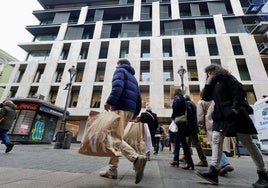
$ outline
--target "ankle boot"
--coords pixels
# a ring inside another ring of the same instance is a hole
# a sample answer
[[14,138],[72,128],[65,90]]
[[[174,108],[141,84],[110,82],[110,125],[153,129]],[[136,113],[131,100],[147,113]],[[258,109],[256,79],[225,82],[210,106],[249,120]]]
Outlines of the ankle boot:
[[254,188],[268,188],[268,173],[265,171],[257,171],[259,179],[254,183],[252,184]]
[[214,166],[210,166],[209,171],[205,172],[195,171],[195,174],[204,179],[215,185],[218,185],[218,174],[219,170]]

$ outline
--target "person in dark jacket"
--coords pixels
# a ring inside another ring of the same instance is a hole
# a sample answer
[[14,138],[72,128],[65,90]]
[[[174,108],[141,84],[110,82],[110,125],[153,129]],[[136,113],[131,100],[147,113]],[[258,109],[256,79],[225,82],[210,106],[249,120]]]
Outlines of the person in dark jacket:
[[[149,128],[150,133],[153,147],[154,147],[154,153],[155,155],[158,154],[156,138],[155,137],[156,130],[158,127],[158,121],[157,114],[152,112],[152,109],[149,103],[146,103],[146,111],[142,113],[141,114],[139,120],[140,121],[143,123],[147,123]],[[148,152],[146,153],[147,159],[151,160],[150,159],[150,152]]]
[[[188,123],[179,123],[181,124],[177,124],[178,128],[178,130],[174,135],[174,150],[173,155],[174,153],[173,161],[170,162],[170,165],[175,166],[179,166],[179,157],[180,147],[182,146],[185,157],[186,164],[181,168],[184,169],[190,169],[190,167],[193,171],[194,167],[193,161],[192,159],[189,145],[187,143],[186,139],[191,133],[191,127],[186,124]],[[187,104],[181,89],[176,89],[175,94],[172,106],[173,111],[172,112],[171,118],[173,121],[177,117],[185,114],[185,112],[187,109]]]
[[[135,72],[134,68],[130,64],[130,63],[127,59],[123,59],[118,61],[117,66],[112,79],[112,89],[108,98],[103,108],[108,111],[110,110],[115,112],[120,115],[120,123],[119,127],[124,127],[125,129],[127,124],[131,119],[136,119],[140,112],[141,108],[141,98],[140,91],[137,80],[134,76]],[[122,139],[122,144],[121,149],[122,153],[129,161],[133,163],[136,176],[135,183],[138,184],[142,180],[143,176],[143,172],[147,161],[146,157],[137,153],[134,148],[133,148]],[[119,157],[110,157],[109,168],[107,171],[101,171],[99,176],[115,179],[117,178],[117,170],[119,161]]]
[[205,72],[207,76],[206,84],[204,89],[203,100],[208,101],[213,100],[215,104],[213,113],[212,114],[213,121],[212,154],[211,164],[208,171],[204,172],[196,171],[197,175],[213,184],[218,184],[218,180],[219,164],[221,159],[223,144],[224,136],[237,136],[240,141],[249,152],[257,168],[257,173],[259,178],[253,185],[253,187],[268,187],[268,177],[262,155],[257,146],[253,142],[251,135],[257,133],[256,129],[248,114],[253,112],[252,108],[246,103],[246,93],[243,88],[241,83],[225,69],[217,64],[212,64],[205,68]]
[[188,145],[191,146],[192,143],[195,147],[197,151],[198,156],[200,160],[195,166],[207,167],[208,165],[206,157],[201,145],[200,140],[199,142],[198,136],[199,130],[197,120],[197,108],[193,101],[191,99],[189,95],[185,95],[185,98],[189,109],[188,118],[188,125],[191,126],[191,134],[189,137]]
[[10,140],[7,134],[12,125],[14,120],[15,120],[17,115],[16,110],[16,105],[10,100],[6,100],[2,103],[2,107],[0,110],[0,119],[2,119],[2,121],[0,123],[0,137],[4,145],[5,143],[6,147],[5,153],[6,153],[10,152],[13,148],[14,145]]

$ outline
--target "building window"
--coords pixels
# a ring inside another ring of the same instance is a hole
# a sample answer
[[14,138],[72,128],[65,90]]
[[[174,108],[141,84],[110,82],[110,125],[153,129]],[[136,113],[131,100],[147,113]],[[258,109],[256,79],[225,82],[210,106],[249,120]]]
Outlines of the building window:
[[238,37],[230,37],[230,39],[231,41],[234,54],[235,55],[243,55],[243,51]]
[[85,65],[85,63],[78,63],[77,66],[76,71],[77,69],[77,72],[75,76],[75,82],[82,82],[83,76]]
[[27,59],[27,61],[44,62],[46,60],[49,55],[50,52],[48,51],[32,51],[30,52],[29,53]]
[[241,80],[244,81],[249,81],[251,80],[250,75],[248,71],[248,70],[245,59],[236,59],[236,61],[237,65]]
[[184,4],[180,3],[179,5],[180,17],[184,17],[191,16],[191,12],[190,5],[189,3],[182,3]]
[[142,40],[141,43],[141,57],[143,58],[150,57],[150,40]]
[[160,19],[167,19],[171,17],[171,9],[170,4],[168,5],[160,5]]
[[106,66],[106,62],[98,62],[97,69],[96,73],[95,82],[102,82],[104,81],[104,77]]
[[71,91],[70,102],[68,107],[72,108],[77,107],[78,99],[79,95],[80,87],[72,87]]
[[92,39],[93,37],[93,36],[95,25],[92,26],[91,24],[90,26],[86,26],[84,29],[82,36],[82,39]]
[[109,44],[109,42],[103,42],[102,41],[99,55],[99,59],[106,59],[108,54]]
[[102,86],[94,86],[92,96],[90,108],[100,108],[101,98],[102,90]]
[[19,69],[15,77],[14,82],[16,83],[20,83],[25,72],[26,66],[28,65],[23,64],[25,65],[20,65]]
[[202,15],[207,15],[205,16],[209,15],[209,12],[208,7],[206,2],[204,3],[199,3],[199,8],[201,16]]
[[152,36],[152,24],[147,22],[145,23],[140,23],[139,26],[139,35],[140,37],[147,36]]
[[121,41],[120,52],[120,56],[118,57],[123,58],[128,58],[129,50],[129,41]]
[[211,60],[211,64],[216,64],[221,65],[221,63],[220,59],[211,59],[210,62]]
[[35,36],[34,40],[35,42],[40,41],[54,41],[56,39],[57,35],[58,34],[49,34],[45,35],[39,35]]
[[58,86],[56,87],[51,87],[49,94],[49,98],[48,96],[49,101],[51,104],[55,104],[57,97],[59,87]]
[[166,85],[164,85],[164,108],[166,109],[170,109],[172,106],[173,97],[175,92],[174,86]]
[[140,64],[140,81],[145,82],[149,82],[150,80],[150,62],[148,61],[142,61]]
[[163,57],[172,57],[172,48],[171,39],[164,39],[162,43]]
[[197,70],[196,61],[194,60],[187,60],[187,64],[188,76],[188,80],[191,81],[198,81],[198,74]]
[[243,88],[246,92],[246,98],[248,102],[250,105],[254,105],[257,100],[256,101],[256,96],[252,85],[243,85]]
[[173,71],[174,73],[173,68],[173,62],[171,61],[164,61],[163,64],[163,81],[165,82],[170,81],[174,81],[174,78]]
[[10,92],[9,90],[8,98],[12,98],[15,97],[18,89],[18,87],[11,87]]
[[80,51],[79,59],[87,59],[89,47],[90,43],[83,43]]
[[192,38],[185,38],[184,40],[185,46],[185,50],[186,56],[195,56],[195,50],[193,40]]
[[40,64],[38,67],[38,68],[34,77],[34,78],[33,82],[38,83],[39,83],[42,77],[46,64]]
[[64,44],[64,46],[60,56],[60,60],[67,60],[70,48],[70,44]]
[[216,40],[214,37],[211,37],[207,38],[208,47],[209,51],[209,55],[211,56],[215,56],[219,55],[218,49],[217,45]]
[[194,20],[184,20],[183,23],[184,35],[195,35],[196,33],[196,29]]
[[58,64],[56,71],[54,75],[54,81],[57,82],[61,82],[62,77],[65,64]]
[[34,86],[33,85],[30,89],[30,90],[27,97],[30,98],[37,98],[38,97],[37,94],[38,87]]
[[149,91],[149,86],[142,85],[141,87],[140,85],[140,89],[142,100],[142,108],[145,108],[146,107],[146,103],[150,103],[150,91],[149,93],[150,89]]

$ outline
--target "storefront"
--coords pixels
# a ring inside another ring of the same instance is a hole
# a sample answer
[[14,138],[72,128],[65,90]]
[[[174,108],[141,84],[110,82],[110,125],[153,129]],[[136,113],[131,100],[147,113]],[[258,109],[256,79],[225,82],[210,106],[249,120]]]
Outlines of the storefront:
[[43,100],[38,99],[34,98],[10,98],[17,106],[17,113],[18,113],[17,117],[8,133],[10,139],[14,142],[26,143],[31,144],[44,144],[51,143],[55,137],[56,132],[56,128],[61,122],[62,117],[64,109],[58,107]]

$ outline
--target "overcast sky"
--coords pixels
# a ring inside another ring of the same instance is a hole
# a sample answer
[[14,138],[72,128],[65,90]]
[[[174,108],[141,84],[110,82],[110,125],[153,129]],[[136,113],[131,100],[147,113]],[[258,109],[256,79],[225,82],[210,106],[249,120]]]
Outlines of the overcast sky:
[[25,60],[26,52],[16,45],[19,43],[24,42],[28,42],[32,41],[33,37],[25,28],[28,25],[34,25],[39,23],[37,19],[33,16],[32,11],[35,10],[39,10],[43,9],[37,0],[0,0],[0,22],[1,26],[0,31],[0,49],[1,49],[16,58],[21,61]]

